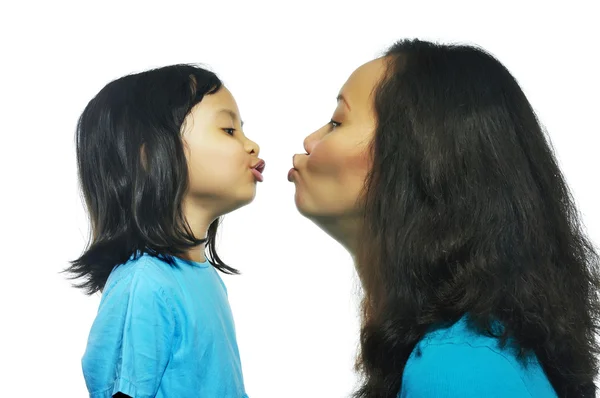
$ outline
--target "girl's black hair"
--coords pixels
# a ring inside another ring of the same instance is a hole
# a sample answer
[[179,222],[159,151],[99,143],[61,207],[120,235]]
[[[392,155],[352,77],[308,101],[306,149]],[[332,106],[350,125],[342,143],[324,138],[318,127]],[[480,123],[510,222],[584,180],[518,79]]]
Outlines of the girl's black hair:
[[224,273],[235,274],[239,272],[224,263],[215,252],[215,240],[220,219],[210,225],[206,239],[199,239],[194,236],[183,214],[182,202],[188,187],[188,171],[182,136],[183,125],[187,115],[205,96],[215,93],[221,88],[222,82],[213,72],[191,65],[173,65],[126,76],[109,83],[88,103],[79,120],[76,133],[76,148],[79,179],[90,220],[92,236],[87,249],[66,271],[72,275],[72,279],[83,279],[76,286],[91,294],[102,290],[113,268],[145,253],[158,257],[174,266],[173,256],[182,256],[191,248],[206,242],[209,259],[213,266]]

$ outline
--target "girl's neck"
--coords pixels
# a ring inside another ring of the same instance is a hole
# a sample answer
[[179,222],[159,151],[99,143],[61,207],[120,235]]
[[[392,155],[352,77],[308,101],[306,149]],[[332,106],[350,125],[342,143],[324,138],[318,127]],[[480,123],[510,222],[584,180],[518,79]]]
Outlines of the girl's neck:
[[[209,212],[199,206],[184,202],[184,214],[190,228],[195,238],[200,239],[205,239],[207,236],[207,232],[209,227],[216,218],[208,213]],[[185,258],[192,261],[202,263],[206,262],[205,251],[205,245],[204,243],[191,249],[186,253]]]
[[205,244],[200,244],[202,245],[197,246],[192,249],[189,250],[183,257],[187,260],[193,261],[198,263],[202,263],[206,262],[205,249]]

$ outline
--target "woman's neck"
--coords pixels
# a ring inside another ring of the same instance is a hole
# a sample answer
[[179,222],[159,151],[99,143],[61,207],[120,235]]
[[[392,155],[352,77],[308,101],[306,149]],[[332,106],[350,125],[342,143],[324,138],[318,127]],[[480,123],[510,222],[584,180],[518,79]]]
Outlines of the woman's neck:
[[349,252],[353,259],[355,259],[359,248],[360,222],[358,218],[354,217],[352,218],[326,218],[312,219],[313,222],[345,248]]

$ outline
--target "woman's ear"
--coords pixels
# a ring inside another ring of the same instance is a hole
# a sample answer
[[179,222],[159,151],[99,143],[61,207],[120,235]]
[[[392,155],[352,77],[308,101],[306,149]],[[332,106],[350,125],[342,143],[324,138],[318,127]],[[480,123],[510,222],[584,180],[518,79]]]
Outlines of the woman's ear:
[[147,163],[147,159],[145,147],[145,143],[143,143],[140,148],[140,161],[143,168],[145,172],[149,171],[147,169],[148,164]]

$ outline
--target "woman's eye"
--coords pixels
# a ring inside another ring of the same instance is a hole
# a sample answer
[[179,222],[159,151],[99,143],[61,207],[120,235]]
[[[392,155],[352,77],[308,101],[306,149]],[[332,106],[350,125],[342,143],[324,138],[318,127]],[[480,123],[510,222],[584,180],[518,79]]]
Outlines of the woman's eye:
[[235,129],[233,128],[223,128],[223,132],[224,130],[227,134],[231,135],[234,135],[235,131]]
[[331,126],[331,130],[333,130],[337,127],[341,126],[341,123],[336,121],[332,119],[329,123]]

